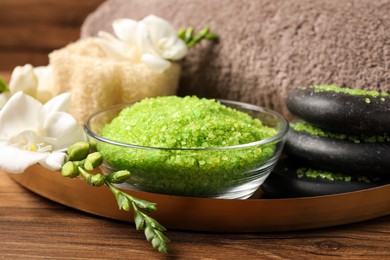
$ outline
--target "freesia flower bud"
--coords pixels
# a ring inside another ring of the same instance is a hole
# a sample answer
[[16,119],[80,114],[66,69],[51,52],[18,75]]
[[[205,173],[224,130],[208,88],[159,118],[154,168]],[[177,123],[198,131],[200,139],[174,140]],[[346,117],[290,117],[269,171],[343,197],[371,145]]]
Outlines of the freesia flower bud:
[[103,185],[105,182],[105,176],[101,174],[91,174],[90,178],[87,179],[89,180],[87,180],[90,185],[99,187]]
[[68,151],[67,152],[71,160],[79,161],[85,159],[89,153],[90,147],[88,142],[76,142],[76,143],[68,147]]
[[107,176],[107,177],[111,183],[116,183],[116,184],[125,182],[126,181],[130,178],[131,174],[129,171],[125,170],[121,170],[121,171],[114,172]]
[[78,168],[77,164],[71,161],[68,161],[62,166],[61,173],[64,177],[67,177],[72,178],[77,177],[80,173],[78,169]]
[[92,170],[97,167],[101,165],[103,162],[103,157],[99,152],[96,152],[89,154],[86,159],[84,163],[84,168],[87,170]]

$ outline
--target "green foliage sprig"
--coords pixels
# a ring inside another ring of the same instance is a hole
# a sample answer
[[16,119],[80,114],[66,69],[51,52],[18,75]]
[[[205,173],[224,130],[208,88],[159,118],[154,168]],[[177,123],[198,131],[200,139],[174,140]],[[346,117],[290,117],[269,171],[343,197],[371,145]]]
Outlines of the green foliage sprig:
[[160,252],[167,253],[169,240],[164,233],[167,230],[159,223],[145,213],[152,212],[157,210],[156,204],[151,202],[136,198],[120,190],[113,185],[125,182],[130,178],[131,174],[129,171],[125,170],[116,171],[106,175],[88,172],[103,164],[103,156],[98,152],[91,152],[90,144],[86,142],[77,142],[68,148],[67,152],[70,159],[62,166],[61,173],[64,177],[74,178],[80,175],[89,185],[98,187],[106,185],[115,196],[118,205],[120,210],[130,211],[133,210],[136,229],[144,231],[146,239],[151,242],[152,246]]
[[214,33],[210,32],[210,30],[207,26],[202,29],[196,34],[193,27],[189,27],[186,29],[183,28],[178,31],[178,37],[183,40],[186,44],[188,48],[192,48],[203,40],[216,41],[218,40],[218,36]]

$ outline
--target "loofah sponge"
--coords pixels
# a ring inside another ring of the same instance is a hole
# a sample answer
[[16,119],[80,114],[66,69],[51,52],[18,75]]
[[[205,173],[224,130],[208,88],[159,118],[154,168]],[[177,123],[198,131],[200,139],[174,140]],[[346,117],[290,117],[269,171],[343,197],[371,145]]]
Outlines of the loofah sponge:
[[56,95],[64,92],[72,92],[72,98],[70,112],[78,121],[79,123],[83,123],[90,114],[107,107],[117,104],[133,102],[142,98],[176,94],[180,75],[180,66],[174,63],[163,73],[157,73],[151,70],[143,63],[136,63],[124,61],[118,61],[108,58],[92,38],[86,38],[70,44],[64,48],[52,52],[49,56],[50,64],[53,68],[55,87],[54,91]]

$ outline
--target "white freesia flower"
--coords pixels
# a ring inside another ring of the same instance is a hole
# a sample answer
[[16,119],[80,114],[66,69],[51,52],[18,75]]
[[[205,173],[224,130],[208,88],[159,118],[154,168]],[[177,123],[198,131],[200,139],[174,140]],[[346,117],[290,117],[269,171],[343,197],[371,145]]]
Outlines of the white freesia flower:
[[0,168],[7,172],[14,173],[22,173],[29,167],[34,164],[38,163],[49,169],[56,170],[60,169],[66,158],[65,150],[69,146],[78,141],[87,140],[81,127],[71,115],[65,112],[68,108],[70,103],[70,93],[65,93],[55,97],[43,105],[38,101],[20,91],[12,96],[0,112]]
[[113,28],[117,38],[110,34],[105,32],[99,32],[100,37],[95,40],[109,56],[116,59],[125,60],[130,60],[134,62],[143,62],[156,72],[161,73],[170,67],[172,60],[178,60],[183,58],[187,54],[188,50],[186,44],[178,37],[174,28],[166,20],[153,15],[151,15],[138,22],[131,19],[118,19],[113,22]]
[[4,106],[7,101],[11,96],[19,91],[36,98],[40,101],[44,103],[53,97],[53,79],[52,70],[51,66],[42,66],[34,68],[31,64],[27,64],[23,66],[18,66],[13,70],[9,84],[9,91],[0,94],[0,109]]

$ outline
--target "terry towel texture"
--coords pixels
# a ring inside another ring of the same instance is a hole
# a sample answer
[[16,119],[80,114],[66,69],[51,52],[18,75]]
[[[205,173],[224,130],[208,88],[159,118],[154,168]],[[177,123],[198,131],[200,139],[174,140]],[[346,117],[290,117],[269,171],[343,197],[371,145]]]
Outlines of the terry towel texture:
[[182,74],[179,91],[179,95],[194,94],[201,96],[239,100],[272,108],[284,114],[289,115],[285,106],[285,97],[290,90],[297,87],[323,83],[332,84],[348,87],[358,87],[366,89],[390,90],[390,0],[298,0],[206,0],[108,0],[86,19],[82,28],[82,37],[96,35],[99,30],[112,31],[111,23],[114,19],[127,17],[138,20],[150,14],[154,14],[168,20],[177,28],[192,26],[198,29],[207,25],[220,36],[220,42],[216,44],[205,43],[194,48],[182,63]]

